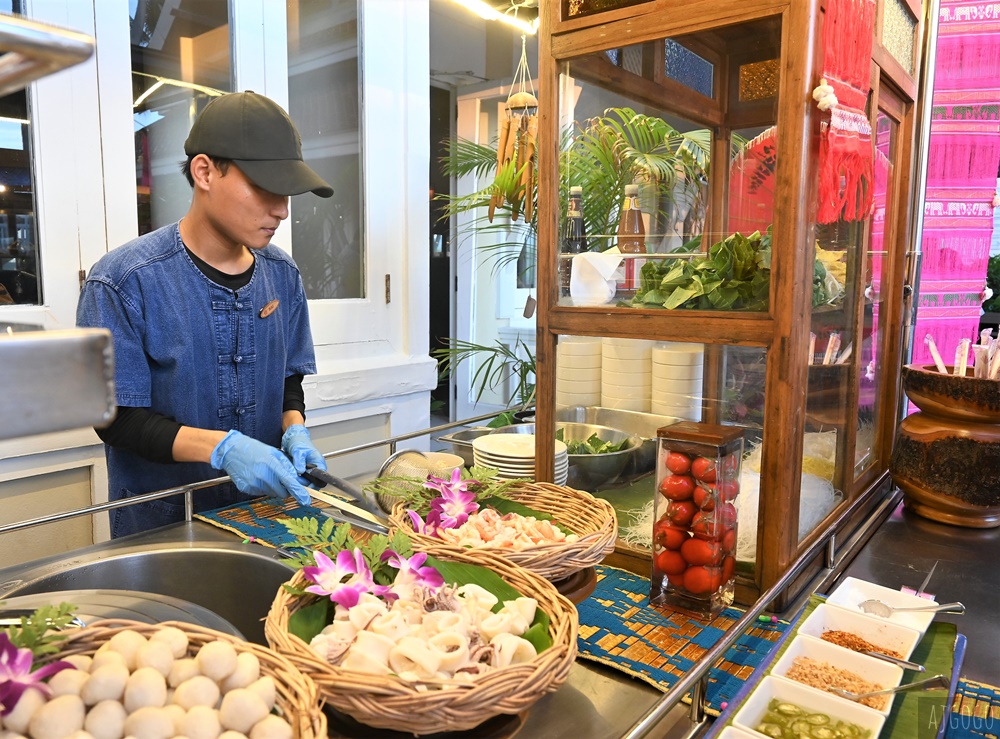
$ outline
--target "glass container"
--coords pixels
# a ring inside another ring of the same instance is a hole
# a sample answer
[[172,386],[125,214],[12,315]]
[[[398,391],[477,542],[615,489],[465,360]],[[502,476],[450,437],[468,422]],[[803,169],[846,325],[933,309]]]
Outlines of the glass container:
[[738,501],[743,444],[743,430],[737,427],[685,421],[657,430],[658,450],[656,470],[657,489],[654,506],[653,549],[650,602],[701,617],[712,617],[733,602],[736,564]]

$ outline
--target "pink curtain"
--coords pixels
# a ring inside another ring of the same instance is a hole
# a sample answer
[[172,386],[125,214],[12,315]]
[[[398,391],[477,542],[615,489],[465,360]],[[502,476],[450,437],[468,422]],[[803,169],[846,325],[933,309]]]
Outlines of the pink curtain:
[[927,190],[924,205],[923,255],[913,352],[914,363],[932,363],[923,339],[931,333],[946,363],[950,364],[960,338],[977,339],[981,299],[992,234],[994,197],[1000,160],[1000,13],[994,3],[941,0],[935,86],[928,161]]

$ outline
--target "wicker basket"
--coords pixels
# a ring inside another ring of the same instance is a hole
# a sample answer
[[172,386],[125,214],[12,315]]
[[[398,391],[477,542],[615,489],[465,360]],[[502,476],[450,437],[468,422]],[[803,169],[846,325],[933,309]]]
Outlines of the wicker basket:
[[[539,607],[549,616],[552,646],[529,662],[494,670],[479,676],[472,682],[442,682],[429,689],[420,689],[394,675],[379,676],[342,669],[326,662],[298,637],[288,633],[288,623],[292,613],[319,600],[315,595],[293,596],[282,588],[276,597],[265,623],[265,632],[269,643],[315,682],[324,701],[341,712],[368,726],[407,732],[417,735],[471,729],[496,715],[520,713],[547,693],[555,691],[566,679],[577,654],[578,617],[575,607],[555,590],[551,583],[502,559],[487,566],[522,594],[536,599]],[[449,559],[474,564],[483,564],[479,558],[462,553]],[[305,586],[306,582],[300,570],[290,582],[297,587]]]
[[409,536],[415,549],[441,558],[469,552],[480,556],[479,563],[491,562],[498,555],[553,582],[562,580],[579,571],[598,564],[614,549],[617,536],[617,520],[615,510],[609,502],[573,488],[546,483],[523,483],[509,493],[510,499],[535,510],[549,514],[580,537],[575,542],[546,544],[519,551],[487,547],[472,550],[445,542],[437,538],[415,532],[411,521],[405,512],[407,504],[400,500],[394,505],[390,520],[391,526],[402,530]]
[[327,719],[321,708],[316,685],[287,659],[273,650],[241,640],[236,637],[189,623],[170,621],[159,624],[150,624],[125,620],[97,620],[85,628],[69,631],[59,652],[49,659],[62,659],[74,655],[92,655],[116,634],[127,629],[138,632],[147,638],[160,628],[170,626],[178,628],[187,635],[189,642],[189,656],[194,656],[200,647],[211,641],[222,640],[231,643],[238,653],[251,652],[259,659],[261,676],[270,676],[274,681],[276,689],[276,706],[292,727],[295,739],[319,739],[327,737]]

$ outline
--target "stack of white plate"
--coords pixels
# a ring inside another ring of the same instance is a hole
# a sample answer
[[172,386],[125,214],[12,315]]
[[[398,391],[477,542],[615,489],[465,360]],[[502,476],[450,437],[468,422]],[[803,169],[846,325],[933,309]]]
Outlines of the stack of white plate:
[[647,340],[604,338],[602,345],[601,386],[601,407],[640,412],[649,412],[651,400],[651,354],[654,342]]
[[[473,450],[476,467],[490,467],[498,470],[497,478],[510,480],[522,478],[535,479],[535,434],[501,433],[482,436],[473,440]],[[567,479],[569,466],[568,451],[566,444],[556,439],[554,478],[554,484],[564,485]]]
[[660,342],[651,350],[651,411],[656,414],[676,417],[696,421],[701,421],[703,382],[704,345],[699,343]]
[[602,338],[596,337],[561,336],[556,348],[556,405],[560,407],[587,406],[599,406],[601,401]]

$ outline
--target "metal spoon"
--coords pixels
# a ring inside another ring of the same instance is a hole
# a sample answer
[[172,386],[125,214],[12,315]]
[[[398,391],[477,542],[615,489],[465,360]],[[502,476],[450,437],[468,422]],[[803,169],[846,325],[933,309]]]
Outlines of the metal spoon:
[[862,653],[899,666],[905,669],[924,673],[925,669],[923,665],[891,656],[877,651],[863,650],[860,652]]
[[859,701],[866,698],[912,691],[921,691],[937,689],[950,689],[950,678],[940,674],[927,679],[891,688],[856,694],[839,688],[828,688],[829,692],[853,701]]
[[965,607],[961,602],[914,607],[894,607],[876,599],[869,599],[858,604],[859,608],[866,613],[884,618],[889,618],[896,612],[939,612],[961,614],[965,613]]

